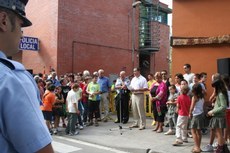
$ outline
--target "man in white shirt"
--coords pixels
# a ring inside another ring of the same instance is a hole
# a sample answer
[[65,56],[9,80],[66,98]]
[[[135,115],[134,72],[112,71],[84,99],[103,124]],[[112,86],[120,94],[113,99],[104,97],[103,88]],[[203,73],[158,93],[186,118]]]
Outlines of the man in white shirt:
[[132,94],[132,109],[133,111],[134,123],[129,127],[133,128],[138,127],[138,121],[139,123],[139,130],[141,130],[145,129],[146,123],[146,118],[144,106],[144,92],[148,90],[147,80],[140,74],[140,69],[138,68],[134,68],[133,73],[134,73],[134,77],[131,81],[130,87]]
[[188,83],[189,84],[193,83],[193,78],[195,74],[191,72],[191,65],[189,64],[184,64],[183,68],[185,73],[183,76],[184,78]]

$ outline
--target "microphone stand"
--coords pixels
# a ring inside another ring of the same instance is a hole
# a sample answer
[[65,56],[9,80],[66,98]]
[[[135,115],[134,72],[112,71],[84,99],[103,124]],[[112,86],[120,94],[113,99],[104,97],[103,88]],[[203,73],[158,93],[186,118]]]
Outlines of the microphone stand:
[[121,136],[123,133],[123,129],[132,130],[132,128],[128,127],[123,127],[122,125],[122,121],[121,106],[121,96],[122,92],[121,94],[122,90],[121,88],[119,91],[119,94],[116,96],[119,96],[119,123],[118,128],[112,128],[108,130],[110,131],[114,131],[119,130]]

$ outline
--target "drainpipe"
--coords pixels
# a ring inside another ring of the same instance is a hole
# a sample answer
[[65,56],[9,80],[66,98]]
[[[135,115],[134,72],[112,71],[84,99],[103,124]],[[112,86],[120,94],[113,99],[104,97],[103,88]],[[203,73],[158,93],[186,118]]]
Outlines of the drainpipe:
[[136,8],[137,5],[143,3],[140,1],[133,0],[132,7],[132,67],[134,70],[134,62],[135,48],[135,18],[136,10],[135,12]]
[[75,43],[78,43],[76,41],[72,41],[72,73],[74,73],[74,58],[75,56],[74,51],[74,47]]

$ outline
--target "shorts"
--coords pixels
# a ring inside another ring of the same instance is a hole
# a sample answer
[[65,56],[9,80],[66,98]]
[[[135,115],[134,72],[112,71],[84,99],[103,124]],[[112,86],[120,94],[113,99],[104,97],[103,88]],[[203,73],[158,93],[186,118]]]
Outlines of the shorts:
[[56,116],[64,116],[63,108],[53,108],[53,115]]
[[46,121],[52,121],[52,111],[42,111],[44,118]]

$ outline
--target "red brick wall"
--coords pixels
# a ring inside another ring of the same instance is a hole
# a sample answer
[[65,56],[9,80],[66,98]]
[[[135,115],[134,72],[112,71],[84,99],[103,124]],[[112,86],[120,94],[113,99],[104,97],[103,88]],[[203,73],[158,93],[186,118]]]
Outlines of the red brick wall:
[[43,72],[45,66],[47,72],[49,71],[49,67],[53,67],[55,70],[57,67],[57,24],[58,6],[58,0],[55,1],[39,0],[28,1],[28,7],[27,5],[26,10],[28,18],[32,21],[33,25],[31,27],[25,28],[23,30],[23,34],[26,36],[36,37],[39,38],[40,42],[40,51],[36,52],[32,51],[23,51],[23,57],[22,61],[24,65],[25,65],[27,69],[33,69],[35,74],[36,73]]
[[[33,26],[24,30],[24,35],[34,37],[38,37],[40,40],[40,52],[24,51],[23,54],[23,62],[28,69],[33,69],[35,73],[43,72],[44,65],[47,73],[50,67],[55,69],[59,75],[68,72],[79,72],[87,69],[92,72],[101,68],[105,70],[106,75],[115,74],[124,69],[130,74],[132,73],[132,50],[131,35],[132,31],[131,26],[132,4],[132,0],[116,0],[116,2],[112,2],[107,0],[88,0],[87,2],[84,0],[70,0],[66,1],[62,0],[58,1],[33,0],[28,3],[27,11],[28,17],[33,22]],[[167,40],[161,41],[161,48],[160,52],[156,53],[156,70],[167,69],[168,65],[165,62],[169,44],[167,35],[169,30],[167,25],[161,25],[161,33],[164,40],[167,36]],[[139,64],[137,53],[135,53],[135,67]],[[138,32],[136,32],[136,48],[138,48]],[[138,19],[136,19],[136,30],[138,30]],[[136,15],[138,18],[138,6],[137,8]],[[152,71],[155,68],[151,68]]]
[[[169,26],[164,24],[160,24],[160,49],[159,51],[155,53],[155,59],[153,54],[152,61],[153,65],[151,66],[153,67],[152,69],[154,70],[154,59],[155,61],[155,72],[159,71],[166,70],[169,72],[169,60],[168,62],[169,54],[169,50],[170,48],[169,43],[170,45],[169,40]],[[151,71],[152,73],[154,72],[152,71]]]
[[[123,1],[125,0],[117,0],[116,3],[111,3],[111,1],[103,0],[98,1],[92,0],[87,1],[87,3],[84,1],[68,0],[70,1],[60,1],[59,10],[59,18],[58,29],[59,33],[58,40],[58,68],[60,71],[60,73],[71,72],[71,71],[76,72],[82,71],[88,69],[92,72],[101,68],[105,69],[106,74],[113,73],[119,73],[122,67],[127,67],[128,71],[131,71],[131,25],[128,14],[129,14],[129,9],[131,9],[131,0]],[[73,41],[80,42],[82,43],[74,43],[74,49],[72,46]],[[72,59],[73,53],[74,50],[74,57]],[[74,58],[74,63],[72,62]]]

